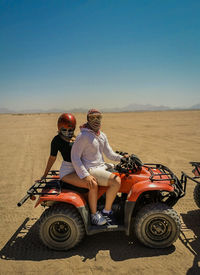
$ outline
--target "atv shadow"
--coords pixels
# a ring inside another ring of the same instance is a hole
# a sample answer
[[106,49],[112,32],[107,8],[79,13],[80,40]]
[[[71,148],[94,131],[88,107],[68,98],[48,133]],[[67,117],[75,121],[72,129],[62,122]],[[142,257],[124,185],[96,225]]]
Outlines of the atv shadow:
[[194,255],[194,259],[193,266],[188,270],[187,275],[198,274],[200,274],[200,265],[199,267],[200,259],[200,210],[195,210],[187,212],[187,214],[181,214],[184,224],[182,227],[182,230],[179,238],[189,251]]
[[76,247],[68,251],[57,251],[51,250],[42,244],[39,238],[38,233],[38,224],[37,219],[32,219],[26,218],[19,228],[5,245],[0,252],[1,259],[10,260],[24,260],[38,261],[52,259],[69,258],[76,255],[80,256],[83,262],[89,259],[93,259],[97,257],[98,252],[102,250],[106,250],[110,251],[110,256],[112,260],[117,261],[123,261],[131,258],[152,257],[162,255],[167,255],[173,253],[175,250],[175,246],[163,249],[153,249],[147,248],[134,239],[130,240],[123,232],[117,232],[101,233],[94,235],[90,236],[86,236],[82,242]]

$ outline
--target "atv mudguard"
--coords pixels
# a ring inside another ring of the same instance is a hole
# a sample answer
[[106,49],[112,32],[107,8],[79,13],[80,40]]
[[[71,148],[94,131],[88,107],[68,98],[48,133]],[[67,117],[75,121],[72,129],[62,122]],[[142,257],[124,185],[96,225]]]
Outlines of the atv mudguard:
[[159,182],[150,182],[150,183],[145,180],[146,181],[141,181],[133,185],[127,197],[127,201],[125,203],[125,232],[127,236],[129,236],[131,228],[131,219],[137,202],[140,195],[146,192],[157,191],[157,190],[162,191],[174,192],[174,188],[167,183]]
[[146,181],[145,179],[145,181],[141,181],[133,185],[128,195],[128,201],[131,201],[136,202],[139,197],[142,193],[154,191],[165,191],[172,192],[174,191],[174,187],[170,185],[169,185],[168,181],[167,183],[157,181],[157,182]]
[[38,199],[35,206],[36,207],[43,202],[48,201],[61,202],[71,204],[75,206],[76,208],[83,207],[86,205],[86,201],[83,194],[78,193],[73,191],[67,190],[62,190],[62,192],[58,194],[55,195],[56,192],[57,194],[57,190],[55,189],[51,189],[48,194],[41,195]]

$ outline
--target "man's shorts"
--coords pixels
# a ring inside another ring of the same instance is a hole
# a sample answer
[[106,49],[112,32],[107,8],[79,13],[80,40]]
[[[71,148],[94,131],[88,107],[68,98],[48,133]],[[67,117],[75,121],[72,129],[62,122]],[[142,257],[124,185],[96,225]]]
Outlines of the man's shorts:
[[110,177],[112,174],[112,172],[105,170],[109,168],[108,167],[112,166],[112,164],[106,164],[105,162],[105,165],[97,167],[91,168],[87,171],[97,180],[99,186],[108,186],[108,181]]

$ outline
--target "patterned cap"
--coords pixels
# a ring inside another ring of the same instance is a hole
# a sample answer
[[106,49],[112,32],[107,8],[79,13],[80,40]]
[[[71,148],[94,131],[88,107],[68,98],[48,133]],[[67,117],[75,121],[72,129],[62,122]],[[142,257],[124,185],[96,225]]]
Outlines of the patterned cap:
[[87,116],[92,114],[97,113],[101,114],[101,112],[96,109],[90,109],[87,114]]

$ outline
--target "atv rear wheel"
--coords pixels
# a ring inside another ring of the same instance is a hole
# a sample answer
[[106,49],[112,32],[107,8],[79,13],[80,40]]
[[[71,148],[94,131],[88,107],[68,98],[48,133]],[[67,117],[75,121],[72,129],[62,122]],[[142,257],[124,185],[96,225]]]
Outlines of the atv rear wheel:
[[41,215],[40,222],[40,228],[39,233],[41,239],[45,245],[52,249],[59,250],[67,250],[77,245],[84,237],[85,231],[82,219],[77,210],[73,206],[69,205],[61,205],[59,206],[53,206],[49,208]]
[[200,208],[200,184],[197,184],[194,189],[193,195],[194,199],[195,202],[198,207]]
[[180,219],[178,215],[175,210],[164,204],[159,203],[147,205],[140,210],[137,215],[134,226],[135,232],[138,239],[143,244],[148,247],[155,248],[163,248],[168,247],[174,243],[178,237],[180,233],[181,225]]

